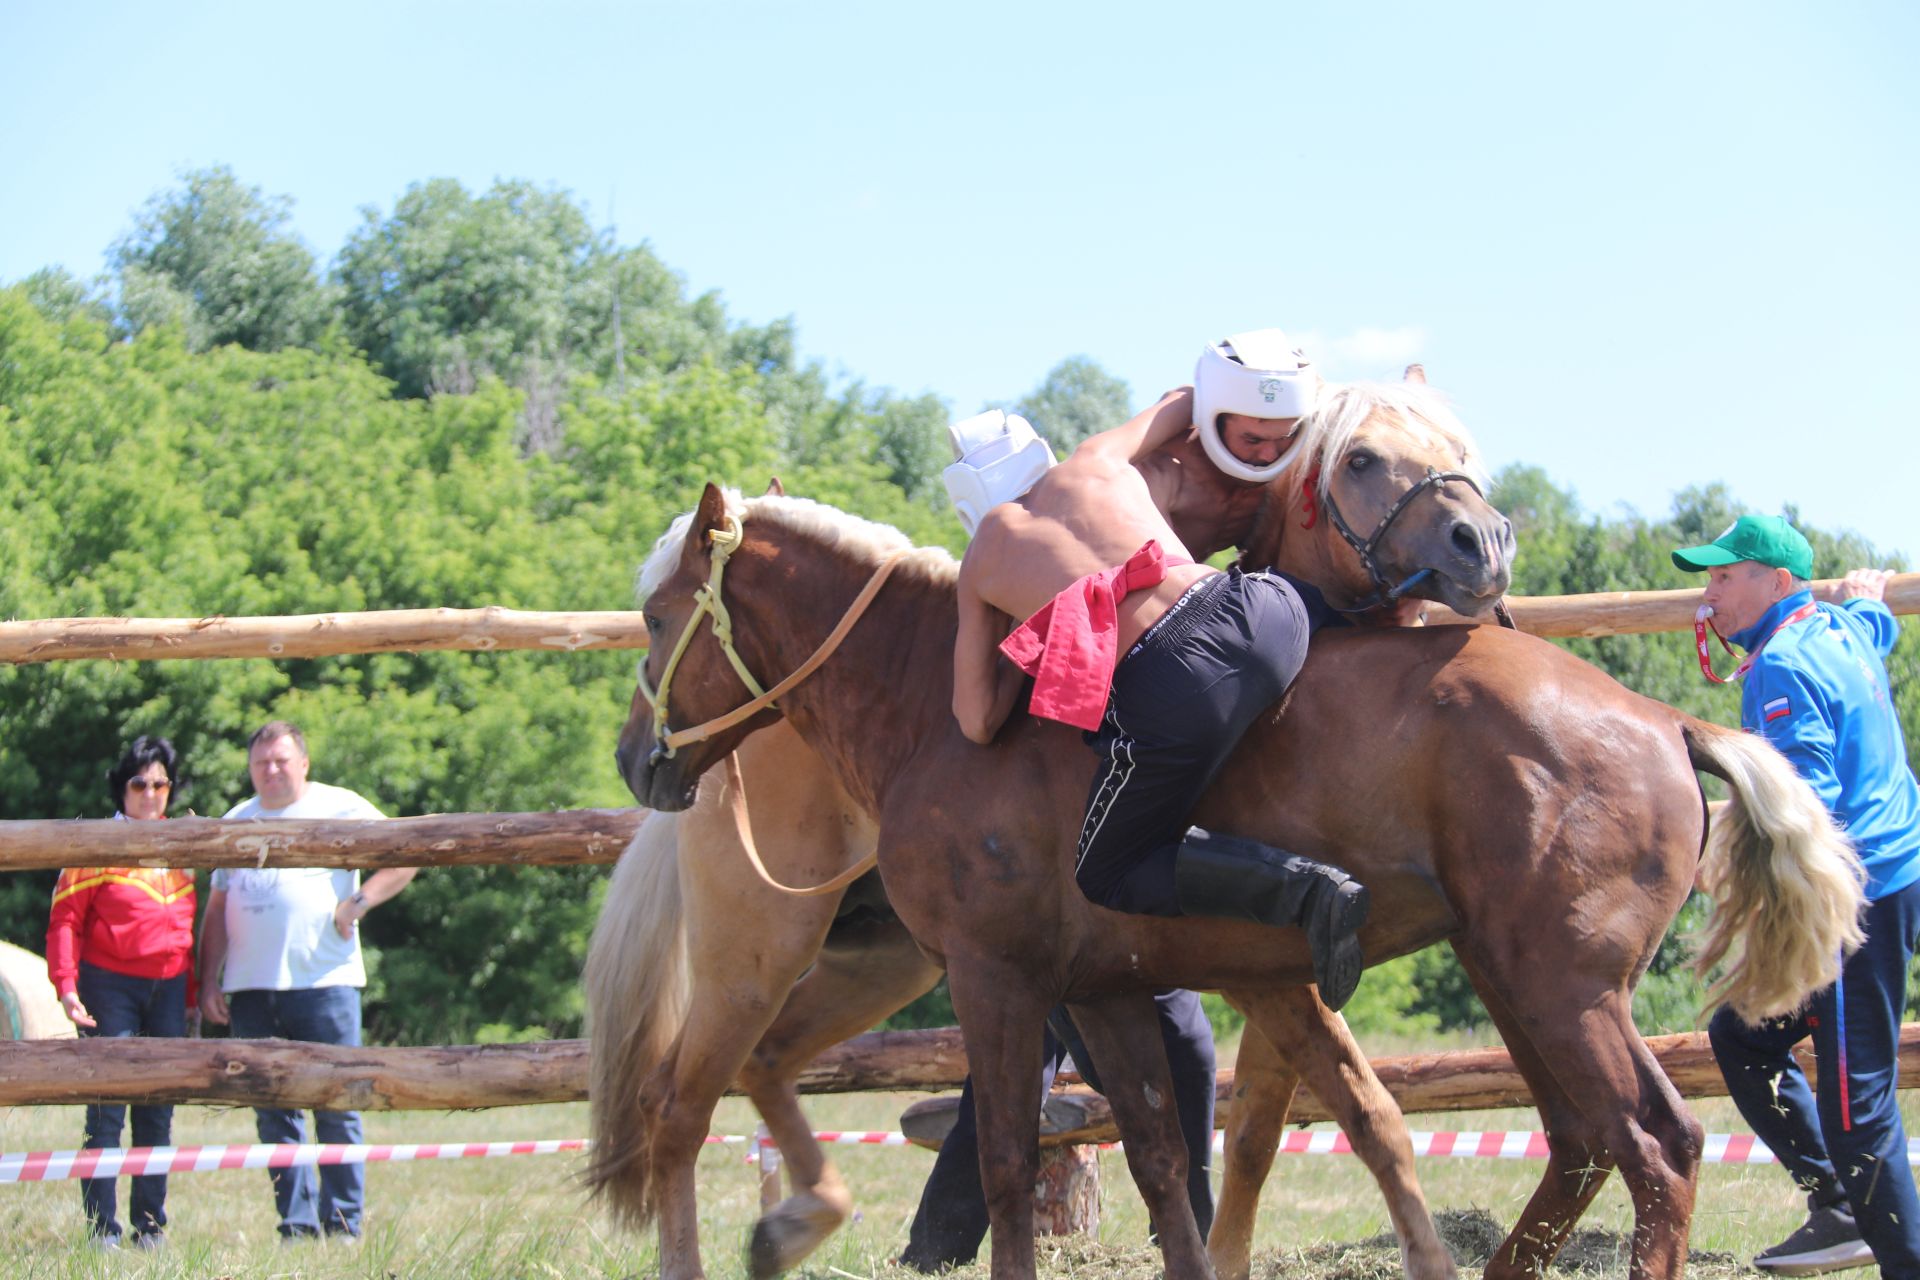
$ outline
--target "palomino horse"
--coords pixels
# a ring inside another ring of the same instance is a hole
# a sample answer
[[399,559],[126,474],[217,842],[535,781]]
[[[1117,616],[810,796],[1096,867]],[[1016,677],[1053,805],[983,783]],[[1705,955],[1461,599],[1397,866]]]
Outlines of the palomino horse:
[[[623,1220],[638,1227],[657,1216],[662,1280],[690,1280],[701,1275],[694,1168],[721,1092],[738,1077],[782,1152],[795,1191],[757,1223],[749,1249],[752,1274],[766,1278],[796,1265],[848,1219],[852,1199],[799,1106],[796,1077],[819,1051],[875,1024],[935,984],[941,972],[912,945],[872,872],[837,894],[796,898],[769,887],[752,872],[733,802],[744,799],[763,864],[782,883],[817,884],[874,851],[874,825],[842,792],[824,762],[782,723],[748,737],[738,750],[745,797],[722,776],[709,776],[690,811],[649,814],[615,869],[589,953],[586,981],[593,1035],[593,1161],[587,1178]],[[1276,1050],[1252,1024],[1244,1036],[1224,1162],[1226,1173],[1209,1249],[1222,1275],[1247,1276],[1257,1198],[1300,1078],[1326,1102],[1382,1188],[1410,1278],[1443,1280],[1456,1270],[1425,1206],[1401,1115],[1340,1017],[1326,1010],[1308,986],[1279,991],[1264,1025],[1289,1016],[1296,1026]]]
[[[1858,879],[1844,844],[1809,791],[1769,747],[1634,695],[1558,648],[1487,627],[1324,635],[1274,718],[1255,725],[1195,816],[1202,823],[1337,861],[1372,886],[1376,910],[1362,942],[1375,961],[1449,938],[1533,1088],[1549,1137],[1550,1165],[1518,1228],[1489,1265],[1489,1275],[1532,1275],[1550,1259],[1610,1168],[1620,1167],[1635,1203],[1634,1276],[1675,1276],[1682,1267],[1701,1135],[1630,1022],[1631,991],[1693,880],[1706,820],[1693,767],[1728,779],[1735,799],[1706,847],[1704,879],[1720,905],[1709,950],[1744,935],[1726,990],[1733,1005],[1754,1016],[1790,1007],[1833,976],[1835,955],[1857,937]],[[986,750],[964,742],[947,712],[954,617],[950,567],[909,556],[836,655],[802,685],[780,689],[780,709],[855,800],[879,818],[880,868],[891,902],[921,948],[946,964],[980,1094],[983,1172],[993,1221],[995,1274],[1032,1276],[1031,1202],[1036,1120],[1028,1103],[1045,1007],[1069,996],[1097,1056],[1146,1069],[1112,1093],[1136,1178],[1162,1231],[1170,1275],[1206,1273],[1181,1190],[1184,1158],[1164,1100],[1167,1074],[1141,988],[1176,985],[1228,988],[1263,1029],[1273,987],[1310,976],[1298,932],[1225,922],[1127,917],[1088,906],[1070,880],[1070,851],[1091,764],[1057,726],[1022,719]],[[782,497],[741,503],[710,487],[647,610],[660,637],[681,634],[703,585],[718,597],[714,551],[730,552],[731,656],[706,633],[684,646],[664,711],[681,724],[725,714],[745,701],[737,671],[795,671],[897,544],[897,534]],[[621,764],[635,793],[658,808],[685,808],[702,773],[776,713],[763,706],[708,736],[657,736],[643,714],[622,733]],[[1437,566],[1397,557],[1407,536],[1368,539],[1385,581]],[[1350,476],[1330,473],[1324,490],[1345,505],[1355,492]],[[648,666],[660,681],[670,645],[657,643]]]
[[[770,1275],[796,1264],[846,1219],[851,1201],[831,1162],[812,1139],[793,1085],[800,1070],[819,1049],[877,1021],[933,984],[940,971],[912,948],[872,875],[844,893],[793,898],[769,887],[752,873],[727,781],[712,776],[688,814],[651,814],[616,870],[592,942],[586,978],[594,1038],[594,1160],[588,1180],[624,1220],[639,1226],[658,1216],[662,1274],[674,1280],[700,1275],[693,1165],[723,1086],[740,1077],[781,1147],[796,1190],[756,1227],[750,1254],[755,1275]],[[1410,1275],[1427,1280],[1454,1274],[1419,1191],[1403,1121],[1342,1022],[1305,987],[1278,992],[1266,1019],[1284,1054],[1251,1025],[1242,1046],[1238,1094],[1275,1105],[1236,1105],[1229,1122],[1223,1188],[1209,1248],[1223,1274],[1247,1274],[1258,1193],[1297,1081],[1304,1077],[1335,1115],[1382,1188]],[[872,852],[873,825],[842,792],[822,761],[782,725],[749,738],[738,753],[765,861],[782,881],[812,885]],[[1382,397],[1335,396],[1318,432],[1330,461],[1363,449],[1386,488],[1379,502],[1360,494],[1356,513],[1381,519],[1414,476],[1471,465],[1471,444],[1431,398],[1403,387],[1385,398],[1400,411],[1376,414]],[[1262,539],[1263,561],[1348,591],[1306,538],[1280,542],[1305,467],[1277,482]],[[670,557],[642,577],[657,580],[672,566]],[[1405,412],[1417,402],[1432,419]]]

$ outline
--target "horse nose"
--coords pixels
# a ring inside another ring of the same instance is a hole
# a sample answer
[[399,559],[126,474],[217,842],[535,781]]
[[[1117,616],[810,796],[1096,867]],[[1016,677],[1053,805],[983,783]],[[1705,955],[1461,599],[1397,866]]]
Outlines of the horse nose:
[[620,777],[624,779],[628,777],[629,754],[628,748],[622,743],[615,750],[616,765]]

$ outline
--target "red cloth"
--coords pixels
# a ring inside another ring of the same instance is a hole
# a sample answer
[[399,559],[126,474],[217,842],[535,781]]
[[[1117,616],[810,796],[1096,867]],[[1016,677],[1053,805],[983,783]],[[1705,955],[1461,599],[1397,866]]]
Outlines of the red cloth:
[[1091,731],[1100,727],[1118,656],[1118,603],[1134,592],[1160,584],[1170,567],[1191,563],[1182,557],[1167,558],[1156,540],[1150,540],[1122,565],[1087,575],[1068,586],[1007,636],[999,650],[1036,681],[1028,709],[1034,714]]
[[129,867],[96,867],[63,869],[54,889],[46,947],[49,976],[60,997],[76,989],[80,961],[126,976],[161,979],[188,972],[187,1005],[191,1009],[197,1001],[192,962],[195,895],[193,874],[185,870]]

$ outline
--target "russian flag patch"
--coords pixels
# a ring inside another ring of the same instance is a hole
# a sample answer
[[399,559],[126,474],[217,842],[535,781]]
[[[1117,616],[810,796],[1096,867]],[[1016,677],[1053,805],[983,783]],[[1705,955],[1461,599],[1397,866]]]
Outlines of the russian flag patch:
[[1763,721],[1769,723],[1789,715],[1791,711],[1789,699],[1785,697],[1779,697],[1763,704]]

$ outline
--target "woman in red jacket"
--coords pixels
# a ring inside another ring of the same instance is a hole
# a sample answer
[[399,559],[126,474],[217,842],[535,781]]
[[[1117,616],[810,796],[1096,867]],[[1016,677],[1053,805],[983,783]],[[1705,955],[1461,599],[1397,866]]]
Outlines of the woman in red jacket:
[[[196,1004],[191,958],[195,895],[191,871],[126,866],[64,869],[55,884],[47,942],[48,971],[65,1011],[84,1036],[186,1035],[186,1012]],[[163,820],[178,780],[176,750],[166,738],[140,736],[107,776],[118,819]],[[130,1219],[136,1245],[154,1249],[164,1244],[166,1175],[133,1176]],[[82,1179],[82,1196],[96,1246],[115,1249],[121,1242],[114,1178]],[[92,1104],[86,1108],[85,1145],[88,1149],[119,1146],[126,1107]],[[170,1143],[172,1106],[133,1106],[132,1139],[135,1146],[164,1146]]]

